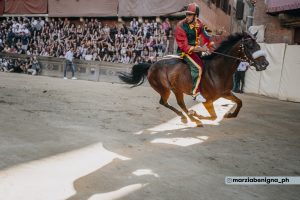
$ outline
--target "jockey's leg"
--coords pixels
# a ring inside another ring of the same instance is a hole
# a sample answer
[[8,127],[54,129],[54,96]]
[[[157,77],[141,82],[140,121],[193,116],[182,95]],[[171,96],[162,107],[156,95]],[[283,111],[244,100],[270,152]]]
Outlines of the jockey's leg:
[[198,102],[204,102],[207,100],[201,95],[199,87],[202,75],[203,67],[203,63],[199,57],[196,53],[193,53],[189,55],[186,55],[186,59],[185,59],[188,63],[190,67],[193,84],[192,85],[192,96],[195,97]]

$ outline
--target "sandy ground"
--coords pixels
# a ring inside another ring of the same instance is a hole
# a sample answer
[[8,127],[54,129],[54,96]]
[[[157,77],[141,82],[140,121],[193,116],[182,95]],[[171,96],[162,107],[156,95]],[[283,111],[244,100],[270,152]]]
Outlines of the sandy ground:
[[[0,73],[0,199],[40,199],[68,199],[72,200],[101,199],[164,200],[253,199],[300,199],[300,185],[225,185],[225,176],[300,176],[300,104],[246,94],[238,96],[243,100],[244,105],[237,119],[228,119],[217,122],[206,122],[203,128],[195,128],[192,124],[182,125],[173,113],[158,104],[159,96],[151,87],[140,87],[132,89],[125,85],[106,83],[67,80],[45,77],[36,77],[19,74]],[[187,105],[192,106],[193,102],[187,97]],[[229,106],[216,105],[221,110]],[[174,105],[174,96],[169,102]]]

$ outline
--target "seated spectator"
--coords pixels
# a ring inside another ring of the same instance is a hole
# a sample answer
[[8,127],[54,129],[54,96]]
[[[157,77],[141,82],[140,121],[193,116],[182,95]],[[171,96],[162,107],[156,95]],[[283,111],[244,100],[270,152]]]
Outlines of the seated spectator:
[[14,71],[13,64],[11,59],[6,59],[3,61],[2,68],[4,72],[13,72]]
[[6,59],[2,59],[1,57],[0,62],[0,70],[1,72],[5,71],[6,68],[8,63],[7,63]]
[[41,68],[36,56],[33,56],[33,58],[31,62],[31,64],[29,68],[28,70],[27,68],[27,73],[34,75],[36,75],[40,72]]
[[25,62],[19,58],[15,60],[12,62],[13,68],[12,66],[13,70],[11,71],[18,73],[24,72],[25,66]]
[[86,60],[91,61],[93,57],[92,52],[90,48],[88,48],[84,58]]

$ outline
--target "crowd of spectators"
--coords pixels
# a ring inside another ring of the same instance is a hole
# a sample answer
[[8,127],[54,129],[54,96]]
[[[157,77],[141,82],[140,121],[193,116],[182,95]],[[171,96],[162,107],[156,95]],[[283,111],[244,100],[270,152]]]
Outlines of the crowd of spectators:
[[41,70],[40,64],[38,61],[36,56],[32,56],[34,57],[29,57],[25,59],[17,58],[19,59],[5,58],[1,58],[0,61],[0,71],[5,72],[28,73],[26,74],[37,75]]
[[6,18],[1,21],[0,26],[0,51],[23,54],[30,56],[42,56],[59,57],[63,58],[65,54],[70,48],[74,48],[74,55],[75,59],[93,60],[120,63],[129,63],[150,62],[154,61],[159,57],[163,56],[171,51],[169,41],[169,37],[172,33],[171,25],[168,19],[165,19],[163,23],[160,23],[155,20],[147,20],[140,22],[134,18],[127,26],[125,23],[116,23],[111,26],[102,23],[96,18],[87,18],[71,22],[68,18],[47,18],[47,20],[40,17],[37,18],[15,17],[13,18]]

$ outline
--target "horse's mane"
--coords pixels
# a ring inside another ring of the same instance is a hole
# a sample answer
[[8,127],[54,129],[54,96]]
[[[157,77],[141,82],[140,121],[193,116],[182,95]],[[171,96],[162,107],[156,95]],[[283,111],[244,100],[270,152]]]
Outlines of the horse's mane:
[[[243,34],[241,33],[236,33],[232,35],[231,35],[226,39],[228,40],[224,40],[221,44],[215,51],[216,52],[223,53],[227,53],[228,50],[237,42],[241,39],[243,38]],[[212,55],[204,56],[201,58],[204,60],[211,60],[216,56],[218,55],[216,54],[210,54]]]

